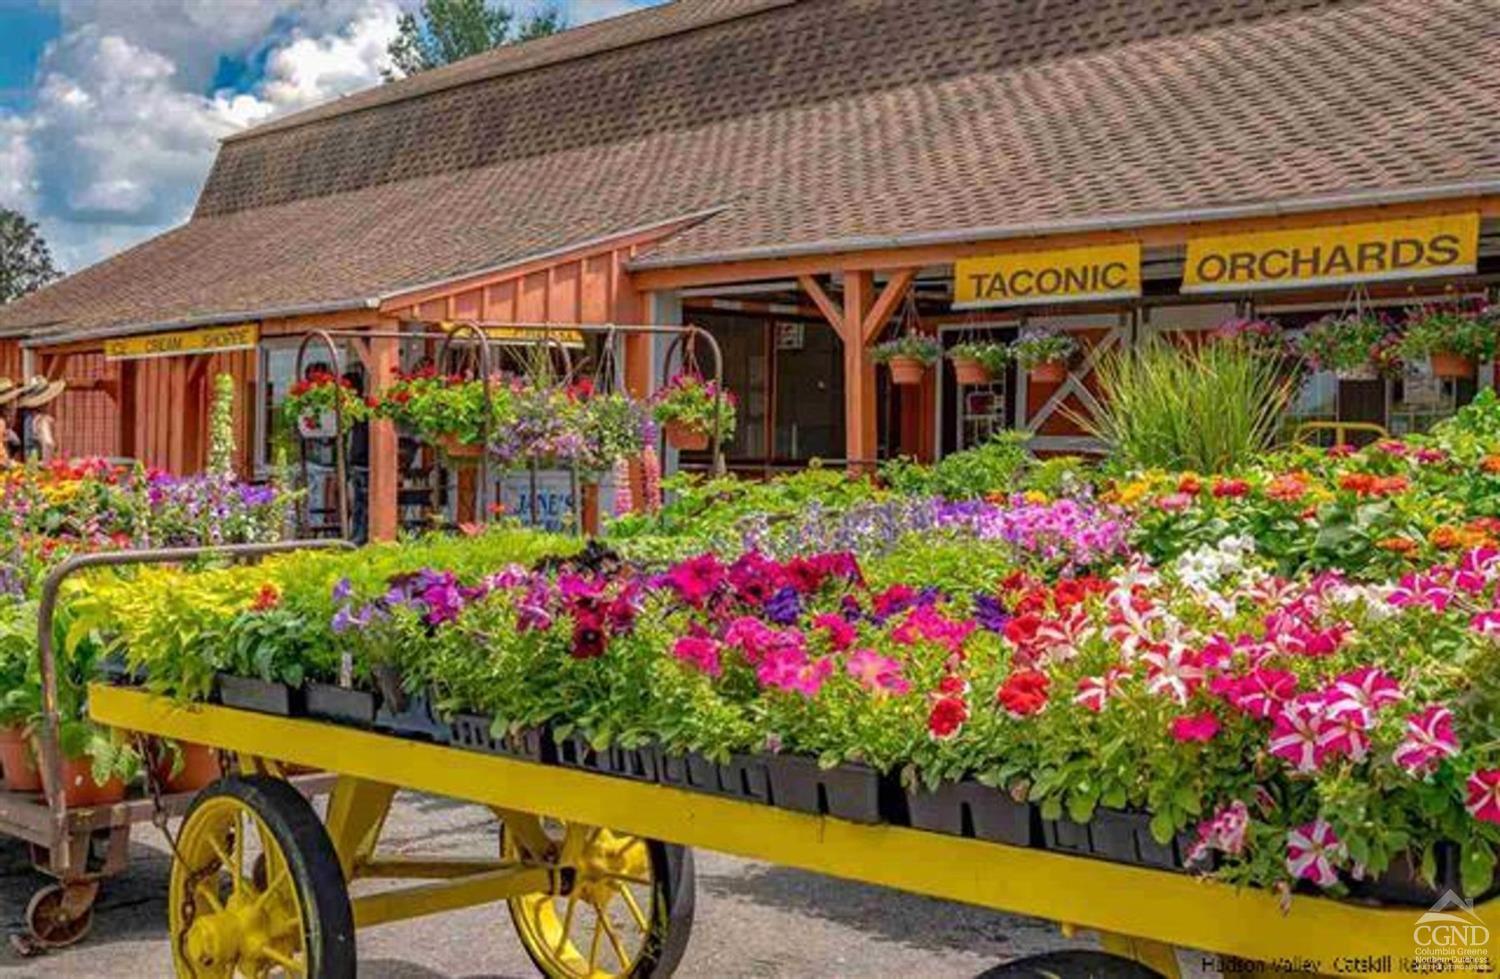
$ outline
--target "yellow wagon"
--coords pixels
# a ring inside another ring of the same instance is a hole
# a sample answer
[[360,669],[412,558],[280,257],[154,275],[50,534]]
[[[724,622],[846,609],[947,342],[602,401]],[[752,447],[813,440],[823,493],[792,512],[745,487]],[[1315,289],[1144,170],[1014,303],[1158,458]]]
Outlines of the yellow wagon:
[[[668,975],[685,949],[693,911],[693,848],[701,848],[1058,922],[1065,928],[1097,931],[1106,950],[1165,976],[1178,976],[1177,947],[1251,962],[1257,975],[1444,971],[1436,961],[1413,962],[1421,909],[1382,907],[1300,894],[1286,911],[1274,895],[1181,874],[886,825],[868,825],[364,730],[213,705],[179,703],[133,688],[100,684],[89,689],[89,709],[94,721],[126,731],[211,745],[235,757],[237,773],[201,791],[188,808],[175,841],[169,900],[171,942],[180,976],[280,975],[354,976],[357,930],[383,923],[501,901],[507,902],[520,940],[542,973],[556,979]],[[396,791],[411,790],[479,804],[496,812],[502,827],[493,858],[414,858],[384,854],[378,842]],[[324,820],[284,778],[290,765],[320,769],[336,776]],[[1477,907],[1477,919],[1500,920],[1500,899]],[[371,888],[375,880],[408,882]]]

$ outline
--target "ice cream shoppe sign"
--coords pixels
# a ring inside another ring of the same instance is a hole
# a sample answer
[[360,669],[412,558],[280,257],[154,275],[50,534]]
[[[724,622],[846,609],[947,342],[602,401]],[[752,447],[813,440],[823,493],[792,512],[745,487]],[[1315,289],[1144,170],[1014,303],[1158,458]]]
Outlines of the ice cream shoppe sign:
[[249,323],[202,329],[109,339],[104,342],[104,356],[109,361],[147,359],[223,352],[252,349],[256,346],[259,336],[259,324]]
[[1281,230],[1229,236],[1195,238],[1188,241],[1182,288],[1183,293],[1239,293],[1256,290],[1407,279],[1475,272],[1480,218],[1477,213],[1444,215],[1380,222]]

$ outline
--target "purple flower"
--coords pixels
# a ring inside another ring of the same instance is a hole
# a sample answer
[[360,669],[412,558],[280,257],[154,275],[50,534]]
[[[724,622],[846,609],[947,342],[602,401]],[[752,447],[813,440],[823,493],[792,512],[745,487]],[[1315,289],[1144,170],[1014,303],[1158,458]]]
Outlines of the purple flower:
[[993,596],[977,592],[973,597],[973,618],[983,628],[994,633],[1003,633],[1005,627],[1011,617],[999,600]]
[[780,625],[792,625],[798,620],[802,611],[800,596],[793,586],[783,586],[771,596],[764,606],[764,610],[768,619]]

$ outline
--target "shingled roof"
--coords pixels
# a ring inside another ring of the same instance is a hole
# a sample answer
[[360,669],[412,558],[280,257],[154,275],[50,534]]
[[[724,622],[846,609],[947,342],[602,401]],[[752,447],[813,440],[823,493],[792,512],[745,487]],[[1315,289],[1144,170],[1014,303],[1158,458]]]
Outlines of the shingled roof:
[[1140,222],[1195,209],[1392,193],[1431,197],[1481,186],[1500,193],[1500,0],[1372,0],[1360,3],[1260,0],[687,0],[499,51],[280,120],[225,141],[191,222],[0,311],[0,329],[50,323],[87,330],[370,303],[385,295],[694,214],[708,215],[635,263],[665,264],[937,234],[981,236],[1092,221]]

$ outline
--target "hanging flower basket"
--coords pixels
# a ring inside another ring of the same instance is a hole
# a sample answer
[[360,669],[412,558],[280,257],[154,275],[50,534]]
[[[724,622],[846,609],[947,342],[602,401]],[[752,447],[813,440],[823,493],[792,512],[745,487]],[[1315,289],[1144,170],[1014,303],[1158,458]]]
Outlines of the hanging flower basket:
[[890,358],[887,362],[893,384],[900,386],[912,386],[920,384],[926,371],[926,365],[916,358],[898,355]]
[[664,430],[668,444],[679,451],[702,451],[707,449],[710,441],[710,432],[678,421],[665,423]]
[[1435,350],[1429,353],[1429,360],[1432,372],[1436,377],[1446,379],[1461,379],[1474,377],[1477,372],[1477,365],[1471,358],[1449,351]]
[[1066,380],[1068,373],[1066,362],[1058,360],[1039,363],[1032,367],[1029,372],[1029,379],[1035,384],[1059,384]]
[[988,384],[992,379],[992,375],[989,369],[978,361],[970,358],[954,357],[952,361],[957,384],[968,386]]
[[485,448],[481,445],[462,442],[459,437],[452,435],[444,435],[439,440],[439,447],[446,459],[455,464],[474,464],[480,459]]

